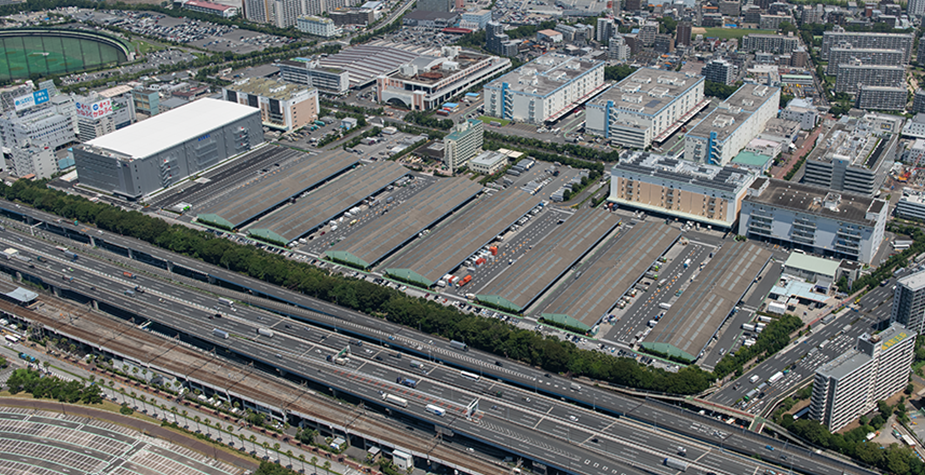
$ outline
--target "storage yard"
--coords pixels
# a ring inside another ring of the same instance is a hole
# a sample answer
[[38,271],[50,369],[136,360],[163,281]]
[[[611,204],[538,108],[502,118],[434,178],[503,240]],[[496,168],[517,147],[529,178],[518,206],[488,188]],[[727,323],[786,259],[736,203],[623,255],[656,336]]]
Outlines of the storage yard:
[[556,299],[543,310],[542,318],[579,328],[591,329],[617,302],[637,282],[642,278],[651,265],[675,243],[682,233],[676,228],[666,225],[661,220],[650,220],[637,223],[619,237],[601,254],[591,257],[594,261],[590,268],[583,271],[582,275],[572,281]]
[[585,209],[577,212],[555,228],[551,233],[524,256],[511,265],[483,290],[477,292],[477,300],[495,307],[518,313],[523,312],[531,303],[588,252],[592,249],[619,224],[620,217],[601,209]]

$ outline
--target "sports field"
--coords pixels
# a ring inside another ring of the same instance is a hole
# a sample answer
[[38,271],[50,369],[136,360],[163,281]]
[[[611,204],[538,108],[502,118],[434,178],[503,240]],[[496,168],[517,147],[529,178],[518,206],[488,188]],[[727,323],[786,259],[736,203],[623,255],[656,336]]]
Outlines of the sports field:
[[15,35],[10,32],[0,37],[0,49],[3,60],[0,60],[0,80],[24,79],[36,74],[42,76],[53,74],[64,74],[109,64],[114,64],[126,60],[125,54],[114,46],[88,38],[81,38],[52,35],[45,36],[33,34]]

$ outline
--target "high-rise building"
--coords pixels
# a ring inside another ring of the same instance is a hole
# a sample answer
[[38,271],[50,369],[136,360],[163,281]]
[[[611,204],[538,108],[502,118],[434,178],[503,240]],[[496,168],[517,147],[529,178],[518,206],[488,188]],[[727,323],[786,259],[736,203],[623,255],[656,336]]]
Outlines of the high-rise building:
[[702,68],[702,75],[705,76],[706,80],[726,85],[730,85],[734,82],[735,76],[735,66],[726,60],[718,59],[713,60]]
[[872,110],[904,110],[908,100],[908,91],[903,87],[861,86],[857,95],[856,106],[859,109]]
[[602,44],[608,44],[610,38],[615,34],[617,30],[612,18],[598,18],[597,21],[596,35],[595,39]]
[[610,38],[608,48],[608,58],[612,60],[625,61],[629,59],[630,55],[630,49],[621,35],[616,35]]
[[503,25],[499,22],[491,21],[486,24],[486,49],[491,52],[503,56],[516,56],[518,51],[518,42],[514,40],[510,40],[509,36],[503,32]]
[[36,179],[41,179],[50,178],[53,174],[57,172],[57,162],[53,148],[46,145],[28,144],[24,146],[11,149],[11,159],[8,163],[12,174],[19,177],[25,177],[29,175],[34,175]]
[[925,90],[921,89],[917,89],[914,95],[913,104],[913,113],[920,113],[925,112]]
[[751,34],[744,37],[742,41],[741,49],[747,52],[765,52],[781,54],[792,53],[799,45],[799,40],[793,36],[786,36],[778,34]]
[[269,0],[244,0],[244,17],[248,20],[260,23],[270,23],[271,19]]
[[911,332],[918,334],[925,332],[925,270],[902,278],[898,281],[895,287],[890,322],[902,324]]
[[861,86],[901,87],[904,83],[905,67],[900,65],[869,65],[856,61],[849,64],[839,64],[836,71],[836,92],[842,92],[852,94],[856,93]]
[[835,47],[830,49],[828,66],[826,70],[827,74],[834,75],[838,74],[838,66],[845,64],[852,64],[858,60],[861,64],[878,66],[883,65],[895,66],[903,64],[905,54],[903,50],[895,49],[855,48],[848,46],[846,47]]
[[638,37],[641,42],[643,46],[648,47],[653,46],[655,41],[656,36],[659,30],[658,23],[654,22],[647,22],[639,28]]
[[692,25],[690,21],[682,21],[677,24],[676,30],[676,45],[679,46],[684,45],[688,47],[691,43]]
[[642,0],[625,0],[624,10],[628,12],[637,12],[641,10],[642,6]]
[[319,16],[329,10],[326,6],[325,0],[301,0],[301,11],[303,15],[310,15]]
[[480,154],[483,143],[484,126],[482,121],[474,119],[468,119],[467,121],[457,125],[455,131],[447,135],[444,139],[444,164],[450,169],[451,173],[455,173],[455,170],[465,166],[469,160]]
[[273,14],[274,25],[280,28],[286,28],[296,25],[298,17],[302,14],[301,0],[270,0]]
[[904,51],[903,65],[910,61],[913,47],[914,35],[910,34],[876,33],[860,32],[826,31],[823,36],[822,49],[820,55],[823,61],[828,61],[830,52],[832,48],[848,45],[855,48],[890,49],[898,49]]
[[910,18],[915,17],[920,17],[925,15],[925,0],[909,0],[908,4],[908,8],[907,12]]
[[820,422],[834,432],[848,425],[851,421],[876,407],[877,402],[888,398],[906,386],[914,353],[915,333],[906,329],[903,325],[895,323],[877,335],[863,334],[858,338],[856,347],[817,369],[815,374],[809,416]]

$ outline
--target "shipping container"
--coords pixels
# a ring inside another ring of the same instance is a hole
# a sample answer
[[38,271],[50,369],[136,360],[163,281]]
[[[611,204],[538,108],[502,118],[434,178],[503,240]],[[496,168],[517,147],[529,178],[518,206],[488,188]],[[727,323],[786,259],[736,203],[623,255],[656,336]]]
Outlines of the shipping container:
[[490,246],[489,249],[492,255],[495,256],[497,255],[498,251],[498,250],[497,246]]
[[764,323],[770,323],[772,320],[772,318],[767,316],[759,316],[758,318],[759,322]]
[[225,331],[217,329],[213,329],[213,335],[219,338],[226,339],[229,337],[228,333]]
[[460,282],[458,285],[460,286],[464,286],[465,285],[472,280],[472,276],[470,275],[466,275]]
[[744,330],[749,331],[754,331],[755,329],[755,325],[751,324],[742,324],[741,328]]

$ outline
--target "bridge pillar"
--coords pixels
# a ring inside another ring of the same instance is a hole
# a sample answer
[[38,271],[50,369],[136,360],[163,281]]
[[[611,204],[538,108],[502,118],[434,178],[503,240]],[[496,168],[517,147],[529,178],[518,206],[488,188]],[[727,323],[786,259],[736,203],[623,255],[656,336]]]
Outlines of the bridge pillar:
[[91,302],[92,308],[95,310],[99,310],[99,303],[97,300],[93,299]]
[[93,247],[96,247],[95,239],[92,235],[90,236],[89,237],[90,241],[90,245]]

